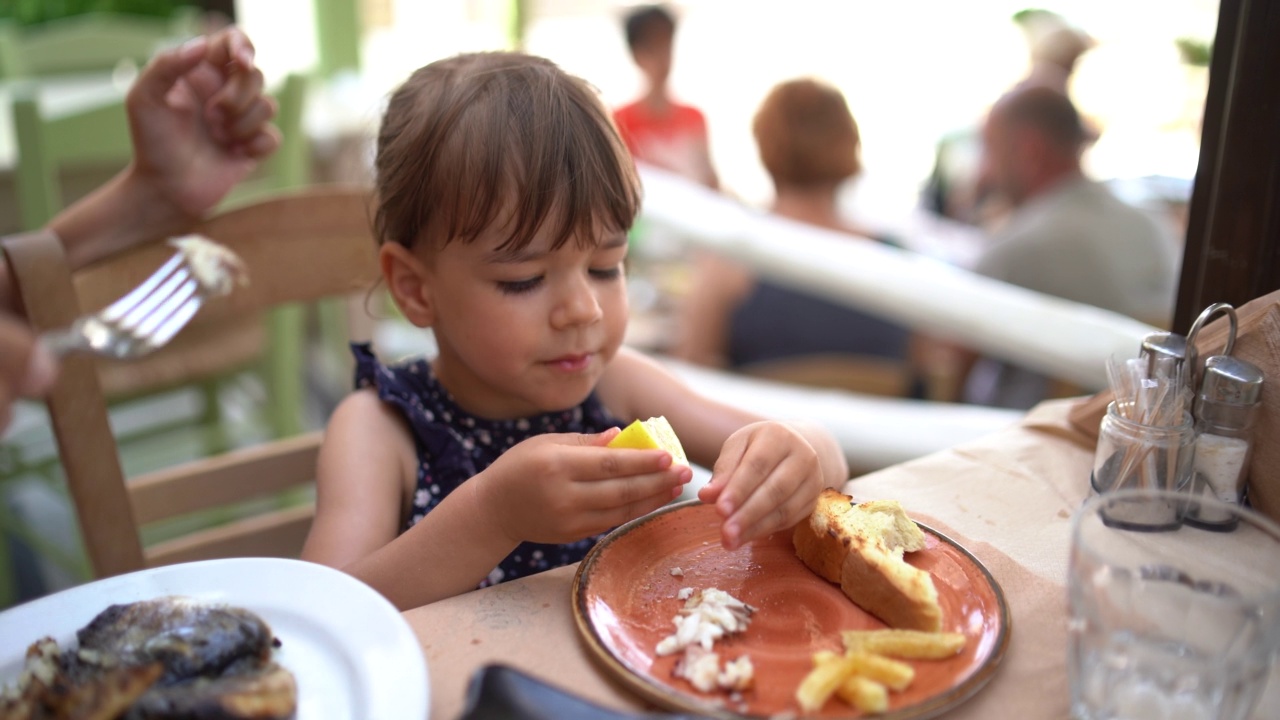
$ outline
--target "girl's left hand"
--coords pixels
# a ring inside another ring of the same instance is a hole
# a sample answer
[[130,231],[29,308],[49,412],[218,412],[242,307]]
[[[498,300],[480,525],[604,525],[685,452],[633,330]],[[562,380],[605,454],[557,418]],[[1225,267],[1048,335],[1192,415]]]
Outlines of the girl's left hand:
[[822,469],[817,452],[797,430],[782,422],[763,421],[750,424],[733,433],[725,442],[714,467],[711,481],[699,491],[698,497],[705,503],[714,503],[724,522],[722,526],[722,545],[731,551],[746,542],[795,525],[812,511],[816,498],[824,485]]

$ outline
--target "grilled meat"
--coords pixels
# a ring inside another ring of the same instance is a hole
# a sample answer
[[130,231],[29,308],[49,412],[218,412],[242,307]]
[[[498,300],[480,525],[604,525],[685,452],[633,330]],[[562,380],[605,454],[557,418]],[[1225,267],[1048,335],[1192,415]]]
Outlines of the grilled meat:
[[172,597],[120,605],[111,605],[77,633],[80,648],[119,658],[123,664],[134,665],[158,662],[165,668],[159,684],[166,685],[201,676],[216,676],[235,661],[244,658],[257,658],[264,662],[270,658],[272,638],[270,629],[262,619],[247,611],[227,606],[202,603],[185,598]]
[[103,665],[92,653],[82,657],[78,653],[60,651],[53,639],[45,638],[31,645],[27,651],[22,676],[17,687],[0,698],[0,720],[40,720],[57,718],[61,720],[111,720],[118,717],[149,689],[162,674],[162,667],[156,663],[131,666],[111,664]]
[[165,687],[154,687],[142,696],[123,717],[123,720],[236,720],[244,719],[267,720],[292,717],[296,706],[296,686],[293,674],[272,662],[244,672],[235,672],[231,669],[218,678],[197,678],[191,681]]
[[28,649],[25,667],[17,686],[0,693],[0,720],[286,720],[296,713],[296,686],[292,673],[272,662],[272,649],[278,645],[266,623],[250,611],[178,597],[110,606],[77,633],[78,648],[62,650],[50,637],[36,642]]

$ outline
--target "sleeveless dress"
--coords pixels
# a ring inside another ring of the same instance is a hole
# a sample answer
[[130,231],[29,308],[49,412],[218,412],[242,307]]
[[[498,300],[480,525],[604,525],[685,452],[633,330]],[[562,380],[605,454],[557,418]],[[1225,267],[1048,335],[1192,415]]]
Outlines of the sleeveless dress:
[[[434,376],[428,361],[421,358],[394,365],[381,365],[367,342],[350,344],[356,362],[355,383],[357,389],[375,387],[379,398],[402,412],[412,431],[419,461],[411,514],[402,532],[413,526],[462,483],[488,467],[504,452],[525,439],[547,433],[595,433],[625,424],[607,413],[594,393],[578,406],[566,410],[510,420],[492,420],[475,416],[460,408]],[[480,588],[580,561],[604,533],[567,544],[522,543],[479,584]]]

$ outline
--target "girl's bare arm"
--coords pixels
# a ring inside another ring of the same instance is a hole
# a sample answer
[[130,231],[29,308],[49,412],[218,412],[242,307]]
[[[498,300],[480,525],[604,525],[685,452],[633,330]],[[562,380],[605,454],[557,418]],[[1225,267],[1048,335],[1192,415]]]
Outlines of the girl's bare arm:
[[416,480],[417,459],[414,443],[402,418],[371,391],[354,392],[335,411],[328,426],[317,469],[317,512],[302,558],[342,569],[374,587],[402,610],[472,590],[516,545],[492,530],[490,517],[465,484],[436,506],[423,521],[401,535],[409,495]]

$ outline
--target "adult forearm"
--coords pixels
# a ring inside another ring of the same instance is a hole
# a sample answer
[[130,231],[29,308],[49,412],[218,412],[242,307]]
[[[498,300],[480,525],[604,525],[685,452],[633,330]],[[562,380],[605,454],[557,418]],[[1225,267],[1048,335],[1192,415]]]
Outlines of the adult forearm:
[[[181,233],[192,227],[198,218],[185,215],[157,194],[154,184],[141,181],[131,165],[53,218],[46,227],[61,239],[70,266],[73,270],[83,267],[143,240],[150,240]],[[25,315],[10,269],[6,262],[0,261],[0,309],[19,315]]]
[[56,216],[47,226],[62,239],[71,268],[84,267],[125,247],[184,232],[192,227],[199,218],[184,214],[169,201],[161,196],[155,183],[144,180],[132,164],[100,187]]

